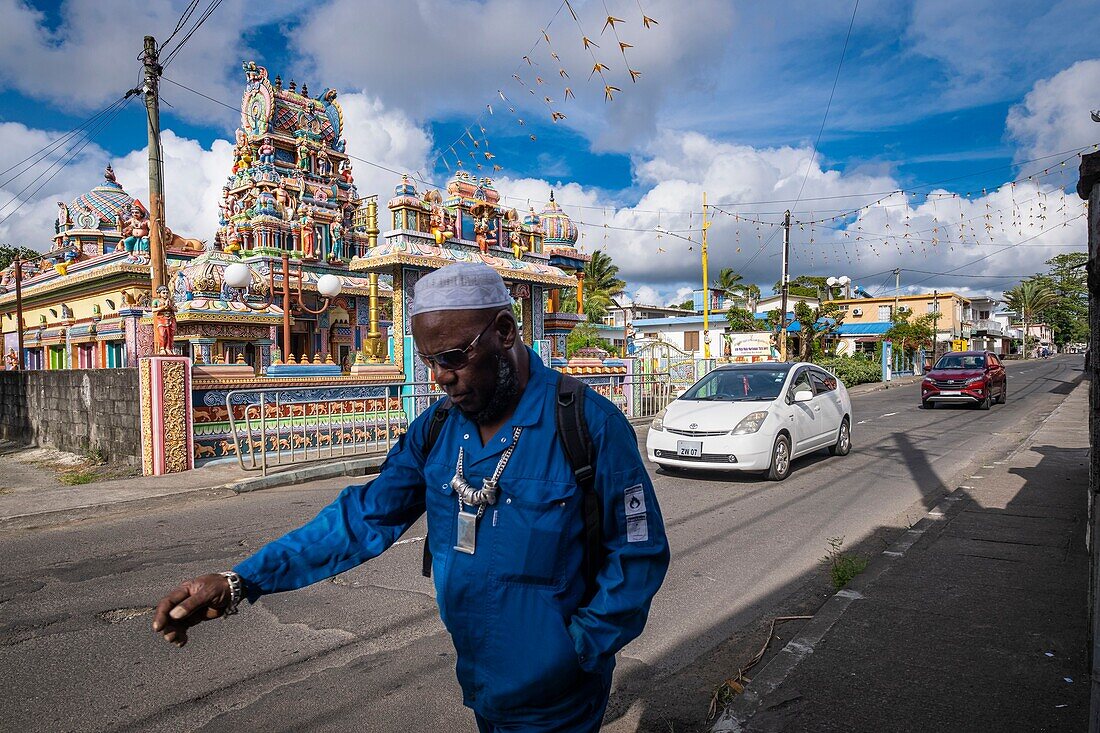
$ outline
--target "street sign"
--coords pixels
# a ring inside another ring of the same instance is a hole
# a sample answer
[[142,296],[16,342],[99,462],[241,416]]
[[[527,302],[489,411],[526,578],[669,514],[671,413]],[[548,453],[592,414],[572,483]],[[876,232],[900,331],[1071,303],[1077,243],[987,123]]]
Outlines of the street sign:
[[954,339],[952,342],[952,351],[958,352],[967,351],[968,345],[966,339]]

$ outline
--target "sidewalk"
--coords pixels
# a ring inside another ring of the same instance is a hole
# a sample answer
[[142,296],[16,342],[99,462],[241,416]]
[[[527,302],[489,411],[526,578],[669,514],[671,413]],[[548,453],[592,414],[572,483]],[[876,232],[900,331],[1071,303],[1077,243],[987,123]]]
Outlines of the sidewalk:
[[46,449],[5,443],[0,444],[0,530],[39,528],[195,496],[219,496],[340,476],[362,476],[381,463],[383,456],[351,458],[289,466],[263,477],[259,471],[244,471],[235,461],[206,466],[188,472],[149,477],[137,476],[77,485],[60,484],[54,469],[68,458],[79,461],[78,457]]
[[1088,721],[1089,685],[1086,642],[1088,567],[1085,533],[1088,481],[1087,382],[1078,386],[1020,449],[999,465],[989,465],[937,505],[897,543],[872,560],[866,571],[831,599],[764,668],[756,670],[745,692],[732,701],[713,728],[714,732],[845,731],[998,731],[1085,730]]

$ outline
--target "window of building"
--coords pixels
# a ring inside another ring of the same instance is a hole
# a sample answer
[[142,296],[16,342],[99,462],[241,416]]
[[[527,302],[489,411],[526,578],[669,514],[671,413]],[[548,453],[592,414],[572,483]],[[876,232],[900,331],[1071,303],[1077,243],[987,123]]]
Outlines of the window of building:
[[892,305],[880,305],[878,308],[878,321],[883,322],[890,321],[891,319]]
[[650,339],[658,339],[658,332],[643,332],[643,338]]
[[855,349],[856,353],[865,354],[874,354],[875,352],[876,342],[872,341],[860,341],[855,343]]
[[940,311],[939,303],[936,299],[927,304],[927,313],[936,313]]
[[699,337],[700,335],[698,331],[694,331],[690,332],[685,332],[684,337],[684,351],[695,351],[699,350]]

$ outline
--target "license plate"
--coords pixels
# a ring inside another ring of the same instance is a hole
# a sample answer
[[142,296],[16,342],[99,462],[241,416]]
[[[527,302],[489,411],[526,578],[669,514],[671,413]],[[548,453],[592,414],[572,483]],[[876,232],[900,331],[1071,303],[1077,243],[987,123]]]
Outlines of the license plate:
[[961,392],[957,390],[941,390],[939,394],[946,396],[956,396],[961,395]]
[[677,441],[677,455],[688,457],[700,457],[702,453],[702,441]]

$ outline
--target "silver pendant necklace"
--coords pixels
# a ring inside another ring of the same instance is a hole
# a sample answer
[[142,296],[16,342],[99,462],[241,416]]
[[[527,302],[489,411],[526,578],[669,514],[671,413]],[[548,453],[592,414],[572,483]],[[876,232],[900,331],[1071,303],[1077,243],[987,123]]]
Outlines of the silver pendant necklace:
[[[517,426],[514,430],[512,443],[501,456],[492,475],[483,479],[481,489],[475,489],[467,480],[464,474],[464,449],[460,447],[455,474],[449,484],[458,496],[457,538],[454,550],[468,554],[474,554],[476,547],[476,531],[478,520],[483,516],[486,506],[495,504],[499,491],[499,480],[515,449],[523,427]],[[476,511],[467,511],[466,506],[477,507]]]

